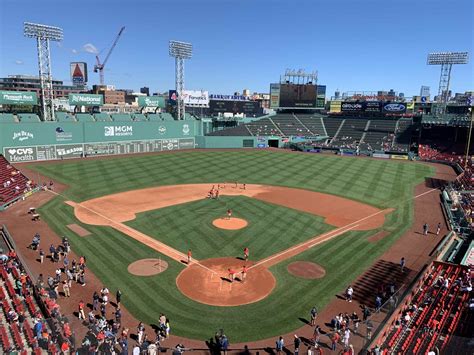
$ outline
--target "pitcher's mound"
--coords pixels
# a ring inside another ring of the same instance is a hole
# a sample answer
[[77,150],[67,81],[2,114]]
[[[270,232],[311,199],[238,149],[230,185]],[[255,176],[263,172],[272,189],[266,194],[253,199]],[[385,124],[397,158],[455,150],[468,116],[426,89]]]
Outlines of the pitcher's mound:
[[238,218],[231,217],[230,219],[225,218],[221,218],[215,219],[212,223],[215,227],[228,230],[236,230],[241,229],[247,226],[249,224],[246,220]]
[[303,261],[294,262],[289,264],[287,268],[289,273],[296,276],[307,279],[314,279],[323,278],[326,273],[324,268],[317,264],[310,262]]
[[[262,266],[253,267],[251,262],[229,257],[225,258],[208,259],[192,264],[181,272],[176,279],[176,283],[180,291],[186,296],[191,299],[204,304],[216,306],[237,306],[256,302],[262,300],[270,294],[275,286],[276,282],[275,278],[269,270]],[[247,274],[245,281],[241,281],[241,271],[244,264],[249,268]],[[234,282],[230,282],[228,272],[229,268],[236,271]]]
[[132,263],[128,266],[128,272],[134,275],[139,276],[150,276],[158,274],[165,271],[168,267],[168,263],[166,261],[158,259],[142,259],[136,261]]

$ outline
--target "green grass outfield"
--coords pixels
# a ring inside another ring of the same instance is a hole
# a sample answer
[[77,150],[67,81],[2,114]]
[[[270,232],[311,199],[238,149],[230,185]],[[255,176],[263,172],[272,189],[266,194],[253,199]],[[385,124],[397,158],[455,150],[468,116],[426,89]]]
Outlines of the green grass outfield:
[[[338,195],[367,203],[380,208],[391,207],[397,209],[387,217],[384,227],[391,235],[373,244],[365,240],[375,231],[349,232],[270,268],[277,280],[277,286],[270,296],[257,303],[236,307],[212,307],[195,302],[180,294],[174,279],[184,267],[111,228],[85,225],[75,220],[72,207],[64,204],[64,199],[58,196],[40,209],[43,217],[59,235],[69,235],[75,253],[87,256],[89,268],[113,291],[119,286],[124,293],[123,303],[137,318],[148,323],[156,323],[160,312],[167,314],[174,334],[202,340],[209,338],[220,328],[224,329],[233,343],[261,339],[292,331],[302,325],[298,317],[306,317],[313,303],[321,308],[367,268],[411,225],[413,217],[412,195],[414,186],[433,174],[433,168],[416,163],[368,159],[346,158],[324,155],[252,150],[243,151],[200,151],[92,160],[78,160],[32,166],[36,170],[71,186],[64,194],[68,200],[81,201],[117,192],[162,185],[226,181],[234,181],[303,188]],[[165,273],[149,277],[136,277],[128,274],[127,267],[134,260],[159,256],[171,265]],[[286,270],[287,264],[296,260],[315,261],[327,269],[326,277],[318,280],[304,280],[290,275]],[[91,232],[91,237],[79,238],[65,226],[75,222]],[[303,232],[325,226],[313,216],[312,227],[297,226]],[[241,214],[252,214],[253,203],[246,203]],[[167,217],[170,224],[183,225],[183,220]],[[173,206],[164,210],[148,212],[160,214],[181,206]],[[237,247],[229,246],[228,253],[233,253]],[[302,218],[303,212],[292,211]],[[185,209],[190,207],[186,204],[180,207]],[[282,230],[282,236],[289,231]],[[214,250],[212,255],[220,255]],[[262,223],[270,223],[265,219]]]

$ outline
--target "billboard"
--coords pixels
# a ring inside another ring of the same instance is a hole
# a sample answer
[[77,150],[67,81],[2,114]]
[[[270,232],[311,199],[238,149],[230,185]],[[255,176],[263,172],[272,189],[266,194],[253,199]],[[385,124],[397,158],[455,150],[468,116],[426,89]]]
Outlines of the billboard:
[[0,104],[19,105],[37,105],[37,96],[35,92],[30,92],[10,91],[0,91]]
[[69,103],[70,105],[79,106],[102,106],[103,104],[103,97],[102,95],[94,94],[76,94],[70,93],[69,96]]
[[211,115],[216,115],[226,113],[240,114],[244,114],[248,117],[257,117],[263,115],[263,109],[258,101],[239,101],[217,100],[210,100],[209,105],[209,110]]
[[183,93],[183,100],[185,105],[204,107],[209,107],[209,95],[208,91],[196,90],[184,90]]
[[280,84],[270,84],[270,108],[277,108],[279,107],[280,97]]
[[341,111],[341,101],[331,101],[330,104],[330,108],[329,112],[334,113],[340,113]]
[[177,91],[175,90],[169,90],[169,101],[168,101],[170,106],[176,106],[177,104]]
[[382,104],[382,102],[380,101],[369,101],[365,102],[365,111],[368,112],[381,112]]
[[70,67],[71,81],[73,85],[83,86],[87,84],[88,80],[87,67],[87,63],[85,62],[70,62]]
[[160,96],[139,96],[138,99],[138,105],[141,107],[157,107],[164,108],[165,106],[165,102],[164,97]]
[[406,113],[407,105],[406,103],[392,102],[385,102],[383,103],[383,107],[382,109],[384,113],[399,114],[401,114]]
[[288,83],[284,84],[280,84],[280,107],[297,108],[315,108],[316,106],[317,98],[316,85],[308,84],[299,84]]
[[344,112],[361,112],[365,111],[366,106],[366,102],[343,102],[341,105],[341,111]]

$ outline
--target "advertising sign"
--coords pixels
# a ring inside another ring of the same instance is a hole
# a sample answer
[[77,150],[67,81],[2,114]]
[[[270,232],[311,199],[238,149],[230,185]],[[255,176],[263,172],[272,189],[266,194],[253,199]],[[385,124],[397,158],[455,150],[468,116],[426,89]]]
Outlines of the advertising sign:
[[78,94],[70,93],[69,96],[69,103],[70,105],[79,106],[102,106],[103,104],[103,97],[102,95],[94,94]]
[[84,144],[73,144],[75,145],[70,144],[72,145],[56,145],[56,154],[58,159],[62,159],[75,158],[81,157],[84,152],[83,145]]
[[0,91],[0,104],[19,105],[37,105],[37,96],[35,92],[29,92],[9,91]]
[[369,101],[365,102],[365,111],[368,112],[381,112],[381,108],[382,104],[380,101]]
[[209,95],[208,91],[188,90],[184,90],[183,93],[183,100],[185,105],[194,106],[204,107],[208,107],[209,105]]
[[383,112],[386,113],[390,113],[401,114],[406,112],[407,107],[406,103],[389,102],[385,102],[383,105]]
[[71,62],[70,65],[70,71],[72,84],[75,85],[81,86],[86,85],[86,84],[88,80],[87,67],[87,63],[85,62]]
[[316,85],[308,84],[291,84],[280,84],[280,107],[293,108],[315,108],[317,100]]
[[241,101],[247,101],[251,99],[249,96],[237,95],[224,95],[216,94],[212,94],[208,97],[212,100],[222,100]]
[[331,101],[330,104],[330,111],[328,112],[335,113],[340,113],[341,111],[341,106],[342,102],[340,101]]
[[280,84],[271,84],[270,87],[270,108],[277,108],[279,107],[280,97]]
[[138,99],[138,105],[141,107],[157,107],[164,108],[165,106],[165,102],[164,97],[160,96],[139,96]]
[[15,148],[5,148],[4,151],[4,155],[7,160],[14,163],[17,162],[35,161],[37,159],[36,154],[36,148],[34,147],[19,147]]
[[210,100],[209,105],[211,115],[216,115],[220,113],[244,114],[248,117],[257,117],[263,115],[263,108],[261,107],[259,102],[253,101],[238,101],[216,100]]
[[365,111],[366,103],[364,102],[343,102],[341,105],[341,111],[344,112],[360,112]]

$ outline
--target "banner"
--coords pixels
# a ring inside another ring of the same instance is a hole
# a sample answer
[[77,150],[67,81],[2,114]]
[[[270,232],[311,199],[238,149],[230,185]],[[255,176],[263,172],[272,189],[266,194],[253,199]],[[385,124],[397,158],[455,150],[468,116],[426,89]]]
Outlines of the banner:
[[389,157],[391,157],[391,159],[402,160],[407,160],[409,159],[407,155],[401,155],[393,154]]
[[386,102],[383,105],[383,112],[386,113],[391,113],[400,114],[405,113],[407,108],[407,104],[406,103]]
[[172,106],[176,106],[177,104],[177,94],[176,90],[169,90],[169,105]]
[[0,104],[19,105],[37,105],[37,97],[36,92],[29,92],[9,91],[0,91]]
[[87,67],[87,63],[85,62],[71,62],[70,65],[70,71],[72,84],[75,85],[81,86],[86,85],[86,84],[88,80]]
[[75,94],[71,93],[70,95],[69,93],[69,103],[70,105],[79,106],[102,106],[103,104],[103,97],[102,95],[94,94]]
[[344,112],[360,112],[365,111],[366,105],[366,103],[364,102],[345,102],[341,104],[341,111]]
[[183,93],[183,100],[185,105],[204,107],[208,107],[209,105],[209,95],[208,91],[188,90],[184,90]]
[[157,107],[164,108],[165,106],[165,102],[164,97],[160,96],[139,96],[138,99],[138,105],[141,107]]

